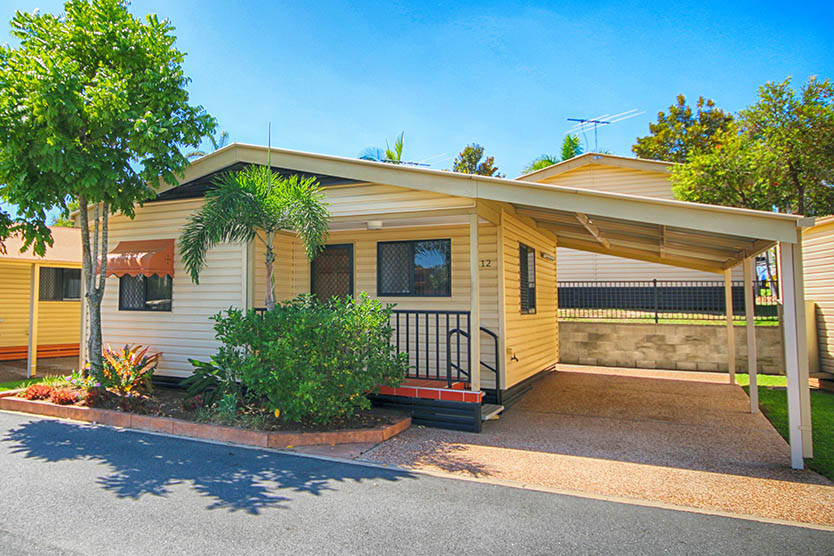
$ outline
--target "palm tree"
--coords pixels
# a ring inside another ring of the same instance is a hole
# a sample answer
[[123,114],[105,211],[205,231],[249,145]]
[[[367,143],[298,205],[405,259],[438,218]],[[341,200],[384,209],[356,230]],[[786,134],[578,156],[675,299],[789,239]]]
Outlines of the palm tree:
[[265,263],[266,279],[265,306],[270,311],[275,305],[273,266],[275,260],[274,243],[277,231],[294,229],[305,245],[308,258],[312,260],[326,238],[329,219],[323,192],[314,178],[302,178],[297,175],[282,177],[275,174],[268,166],[251,166],[239,172],[222,174],[213,184],[217,187],[206,193],[206,200],[202,207],[189,218],[180,238],[180,251],[185,265],[194,283],[199,283],[199,273],[204,268],[207,251],[220,243],[248,242],[256,238],[264,244],[266,251]]
[[380,147],[369,147],[360,152],[359,159],[391,163],[396,164],[401,164],[404,144],[404,131],[400,135],[396,138],[393,149],[390,148],[386,139],[386,147],[384,150]]
[[[218,137],[208,136],[213,148],[212,151],[218,150],[228,144],[229,138],[229,132],[223,129],[218,135]],[[188,160],[204,156],[209,152],[200,150],[196,150],[190,152],[185,155]]]
[[561,157],[557,157],[553,155],[544,154],[534,160],[522,170],[523,174],[527,174],[550,166],[577,156],[583,153],[583,149],[580,142],[578,135],[573,135],[569,134],[564,138],[561,151]]

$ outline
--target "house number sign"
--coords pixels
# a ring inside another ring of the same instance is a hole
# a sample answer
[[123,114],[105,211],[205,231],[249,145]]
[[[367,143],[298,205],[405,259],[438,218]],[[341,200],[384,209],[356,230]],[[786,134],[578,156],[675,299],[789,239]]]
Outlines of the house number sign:
[[492,265],[492,260],[490,259],[481,259],[480,262],[480,266],[483,268],[491,267]]

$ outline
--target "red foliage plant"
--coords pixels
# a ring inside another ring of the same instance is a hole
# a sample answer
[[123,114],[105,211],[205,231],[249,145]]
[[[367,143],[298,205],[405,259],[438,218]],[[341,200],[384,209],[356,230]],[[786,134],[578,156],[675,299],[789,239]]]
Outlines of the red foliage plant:
[[67,390],[54,390],[51,396],[50,401],[55,404],[60,405],[70,405],[75,403],[77,399],[77,393]]
[[84,404],[89,407],[96,407],[101,405],[104,403],[106,396],[106,390],[99,388],[95,388],[90,390],[86,391],[84,398]]
[[24,394],[24,397],[29,400],[38,400],[50,398],[54,394],[55,390],[53,387],[43,384],[33,384],[27,388]]

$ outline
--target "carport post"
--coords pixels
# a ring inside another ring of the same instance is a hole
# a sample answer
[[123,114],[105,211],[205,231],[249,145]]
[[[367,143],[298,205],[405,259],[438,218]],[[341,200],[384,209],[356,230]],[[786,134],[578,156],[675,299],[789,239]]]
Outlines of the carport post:
[[757,365],[757,351],[754,308],[755,300],[753,289],[753,283],[754,257],[746,257],[743,262],[745,297],[745,312],[747,339],[747,349],[749,384],[749,393],[751,413],[758,413]]
[[[780,246],[782,264],[781,287],[783,295],[783,332],[787,386],[788,417],[792,467],[796,469],[804,468],[804,457],[812,457],[810,410],[810,394],[808,381],[807,352],[807,341],[805,337],[804,302],[804,294],[802,287],[801,243],[797,245],[782,242]],[[808,405],[803,404],[803,389],[807,395]],[[803,374],[803,360],[805,369]]]
[[470,339],[470,370],[471,390],[477,392],[481,391],[480,378],[480,316],[479,309],[480,305],[479,294],[479,216],[476,211],[470,215],[469,227],[470,235],[470,313],[470,325],[469,329]]
[[728,362],[729,380],[730,384],[735,384],[736,360],[735,339],[734,335],[733,314],[732,283],[732,269],[724,269],[725,306],[727,331],[727,340]]

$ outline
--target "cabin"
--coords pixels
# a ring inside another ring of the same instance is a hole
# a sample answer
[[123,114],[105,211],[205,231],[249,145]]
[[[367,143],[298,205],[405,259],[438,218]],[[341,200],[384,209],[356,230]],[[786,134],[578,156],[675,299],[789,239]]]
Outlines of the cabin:
[[802,241],[806,299],[809,303],[809,309],[812,326],[808,329],[817,331],[816,338],[810,337],[811,353],[815,355],[816,368],[812,365],[812,371],[816,371],[816,375],[820,380],[823,387],[834,391],[834,216],[828,216],[817,220],[814,226],[803,230]]
[[[176,246],[186,219],[199,208],[216,175],[269,161],[277,174],[315,177],[323,188],[332,218],[326,247],[312,263],[292,232],[283,233],[277,249],[275,279],[278,299],[287,299],[302,293],[357,295],[360,291],[395,306],[392,341],[410,360],[408,380],[398,388],[383,388],[373,396],[375,404],[409,410],[415,423],[479,432],[484,419],[507,408],[558,362],[557,247],[565,240],[575,249],[724,275],[777,243],[782,247],[784,260],[793,261],[801,230],[813,222],[798,215],[777,214],[437,170],[235,143],[201,158],[189,166],[177,184],[160,186],[156,197],[137,207],[134,220],[117,214],[110,220],[107,287],[101,308],[104,344],[142,343],[161,353],[158,379],[176,380],[192,373],[188,359],[208,360],[217,348],[210,316],[230,307],[260,308],[264,298],[264,255],[257,243],[222,245],[210,251],[198,285],[191,282]],[[804,329],[795,325],[805,319],[801,285],[802,267],[786,265],[786,352],[793,465],[803,466],[802,453],[811,453],[807,358],[798,355],[808,348]],[[661,250],[666,233],[675,233],[686,250],[674,253]],[[610,224],[636,232],[636,240],[622,240],[629,232],[606,238],[599,232]]]
[[78,356],[81,331],[81,241],[79,228],[51,227],[53,242],[43,257],[34,254],[30,248],[22,252],[23,242],[20,237],[13,236],[5,240],[6,253],[0,253],[0,351],[0,361],[27,360],[27,371],[23,378],[37,374],[37,359]]

